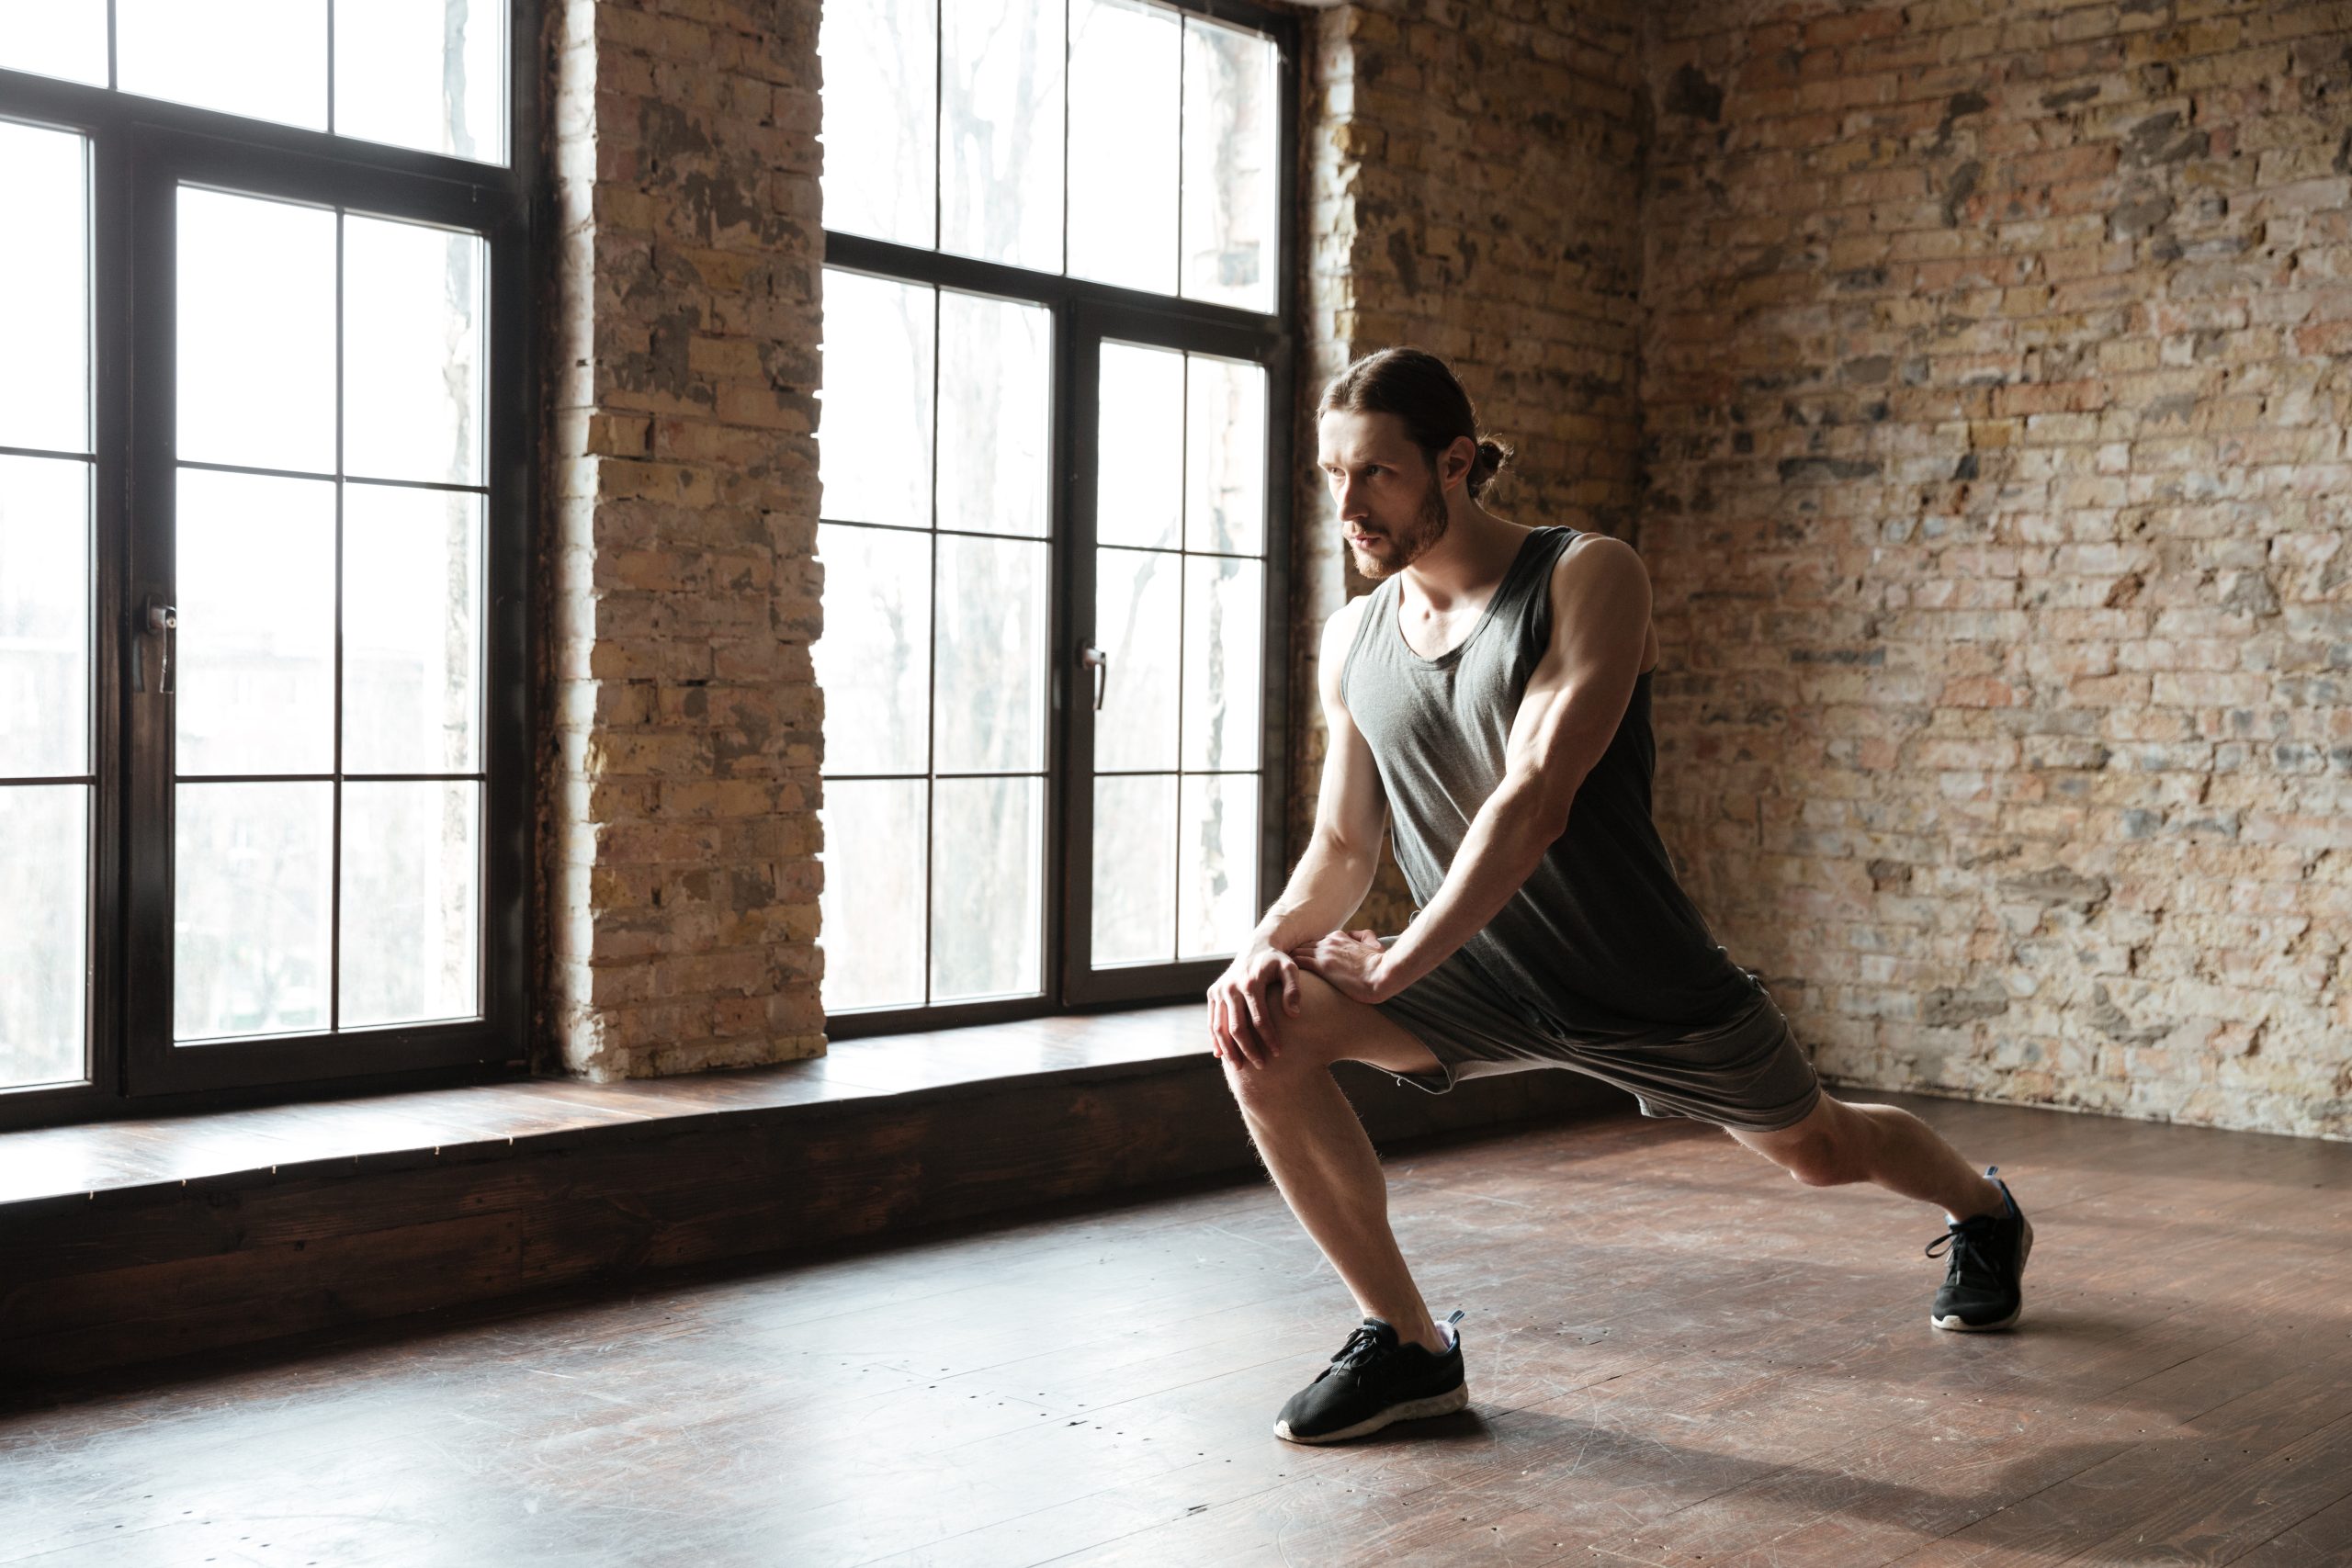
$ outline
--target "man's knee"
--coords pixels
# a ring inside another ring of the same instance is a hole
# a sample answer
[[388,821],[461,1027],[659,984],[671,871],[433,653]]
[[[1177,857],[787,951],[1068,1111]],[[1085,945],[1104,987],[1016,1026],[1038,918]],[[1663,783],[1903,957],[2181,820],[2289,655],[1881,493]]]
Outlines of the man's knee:
[[1863,1168],[1849,1150],[1827,1136],[1814,1136],[1802,1140],[1776,1157],[1796,1181],[1810,1187],[1826,1187],[1854,1183],[1864,1179]]
[[1868,1130],[1861,1118],[1849,1107],[1824,1095],[1815,1111],[1796,1126],[1782,1133],[1742,1139],[1785,1168],[1792,1179],[1811,1188],[1849,1184],[1870,1179],[1870,1163],[1862,1145]]
[[1227,1083],[1238,1099],[1284,1090],[1306,1073],[1326,1071],[1342,1051],[1343,1040],[1335,1005],[1340,994],[1319,976],[1302,969],[1297,975],[1300,1009],[1295,1015],[1286,1010],[1278,988],[1271,998],[1272,1038],[1271,1058],[1261,1061],[1237,1060],[1229,1052],[1224,1063]]

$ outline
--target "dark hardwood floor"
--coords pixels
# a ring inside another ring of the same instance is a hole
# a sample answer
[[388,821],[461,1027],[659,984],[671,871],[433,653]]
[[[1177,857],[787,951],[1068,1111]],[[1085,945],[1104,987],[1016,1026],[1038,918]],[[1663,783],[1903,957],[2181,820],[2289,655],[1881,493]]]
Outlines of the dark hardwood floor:
[[1998,1161],[2038,1226],[2024,1327],[2011,1336],[1952,1337],[1926,1326],[1935,1215],[1869,1189],[1803,1190],[1710,1129],[1617,1116],[1399,1156],[1389,1163],[1396,1224],[1436,1309],[1463,1308],[1473,1409],[1334,1450],[1297,1449],[1272,1438],[1271,1416],[1352,1325],[1348,1297],[1263,1180],[765,1271],[676,1277],[623,1298],[573,1298],[405,1338],[363,1332],[332,1353],[232,1362],[209,1375],[0,1416],[0,1563],[75,1564],[1880,1564],[2222,1563],[2299,1568],[2352,1561],[2352,1146],[1907,1099],[1975,1159]]

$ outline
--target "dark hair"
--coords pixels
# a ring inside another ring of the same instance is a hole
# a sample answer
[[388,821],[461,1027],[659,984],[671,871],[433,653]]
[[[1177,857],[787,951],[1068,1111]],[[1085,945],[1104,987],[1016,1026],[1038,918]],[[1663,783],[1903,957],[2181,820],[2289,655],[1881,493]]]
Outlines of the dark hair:
[[1479,434],[1471,400],[1445,361],[1423,350],[1402,345],[1359,356],[1324,387],[1317,412],[1351,412],[1394,414],[1402,420],[1409,439],[1421,448],[1433,471],[1438,455],[1464,435],[1472,438],[1478,448],[1465,482],[1474,501],[1514,454],[1512,447]]

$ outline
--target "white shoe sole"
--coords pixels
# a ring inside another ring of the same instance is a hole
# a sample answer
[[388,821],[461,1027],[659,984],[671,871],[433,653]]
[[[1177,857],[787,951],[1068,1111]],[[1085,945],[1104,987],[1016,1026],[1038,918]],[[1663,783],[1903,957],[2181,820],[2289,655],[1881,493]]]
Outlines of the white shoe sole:
[[1940,1317],[1931,1315],[1930,1322],[1933,1327],[1950,1332],[1985,1333],[2008,1329],[2018,1322],[2022,1310],[2020,1305],[2019,1311],[1998,1322],[1975,1325],[1968,1324],[1956,1315]]
[[[2001,1321],[1978,1325],[1968,1324],[1956,1315],[1939,1316],[1931,1314],[1930,1324],[1937,1329],[1952,1332],[1981,1333],[2002,1331],[2014,1326],[2020,1319],[2022,1313],[2022,1289],[2018,1309]],[[2024,1222],[2018,1267],[2020,1274],[2030,1255],[2033,1239],[2032,1226],[2029,1218]]]
[[1279,1420],[1274,1424],[1274,1435],[1286,1441],[1312,1445],[1330,1444],[1365,1435],[1396,1421],[1450,1414],[1465,1408],[1468,1403],[1466,1382],[1447,1393],[1421,1399],[1401,1403],[1352,1426],[1313,1436],[1294,1435],[1286,1421]]

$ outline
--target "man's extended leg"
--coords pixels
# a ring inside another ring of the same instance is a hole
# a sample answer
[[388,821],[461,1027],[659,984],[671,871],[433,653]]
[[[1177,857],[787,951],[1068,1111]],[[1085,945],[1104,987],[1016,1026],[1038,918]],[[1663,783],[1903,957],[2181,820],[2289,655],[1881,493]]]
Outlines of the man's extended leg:
[[1344,997],[1317,975],[1300,973],[1300,1015],[1277,1017],[1277,1053],[1265,1067],[1225,1062],[1226,1074],[1253,1142],[1289,1207],[1350,1289],[1363,1315],[1379,1317],[1395,1328],[1400,1340],[1437,1351],[1444,1343],[1408,1269],[1388,1223],[1386,1185],[1372,1144],[1329,1068],[1338,1059],[1361,1060],[1396,1073],[1436,1072],[1440,1065],[1424,1043],[1377,1009]]
[[1735,1138],[1778,1161],[1801,1181],[1818,1186],[1869,1179],[1896,1193],[1941,1205],[1951,1220],[1928,1251],[1947,1258],[1947,1274],[1930,1306],[1930,1324],[1939,1330],[1974,1332],[2006,1329],[2018,1322],[2022,1311],[2021,1278],[2033,1241],[2032,1226],[2001,1184],[1975,1173],[1942,1138],[1910,1113],[1891,1106],[1846,1104],[1825,1095],[1804,1121],[1776,1134],[1732,1130]]
[[1939,1205],[1955,1221],[2004,1211],[2002,1189],[1968,1164],[1939,1134],[1909,1112],[1894,1106],[1842,1102],[1825,1093],[1813,1111],[1795,1126],[1770,1133],[1727,1128],[1737,1141],[1774,1160],[1806,1185],[1827,1186],[1869,1180],[1903,1196]]

